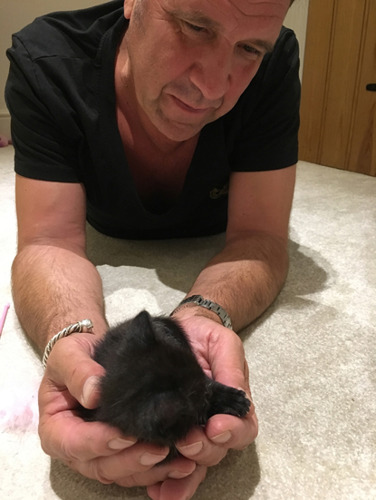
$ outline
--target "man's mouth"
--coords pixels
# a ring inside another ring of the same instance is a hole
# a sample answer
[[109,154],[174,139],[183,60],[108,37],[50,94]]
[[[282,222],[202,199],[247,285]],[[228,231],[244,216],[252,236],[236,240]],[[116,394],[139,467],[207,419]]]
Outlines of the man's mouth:
[[171,94],[169,94],[169,95],[176,105],[181,109],[189,113],[200,115],[210,112],[211,111],[215,108],[211,106],[207,107],[202,107],[192,104],[190,104]]

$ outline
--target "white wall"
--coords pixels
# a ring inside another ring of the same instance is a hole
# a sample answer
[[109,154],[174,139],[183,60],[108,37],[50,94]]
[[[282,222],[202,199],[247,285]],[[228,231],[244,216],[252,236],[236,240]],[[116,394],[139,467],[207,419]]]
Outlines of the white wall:
[[287,27],[292,28],[295,32],[299,41],[301,62],[300,71],[301,79],[302,77],[302,71],[303,69],[305,46],[307,22],[308,14],[309,0],[295,0],[288,13],[284,23]]
[[[9,118],[4,99],[4,89],[8,71],[8,61],[5,55],[5,51],[11,44],[11,34],[17,31],[30,22],[36,17],[42,14],[58,10],[65,10],[82,8],[101,3],[106,0],[13,0],[9,1],[5,0],[0,0],[0,134],[9,136],[10,125]],[[308,7],[309,0],[296,0],[291,8],[285,23],[287,26],[291,27],[296,31],[301,47],[301,54],[304,54],[305,38]]]

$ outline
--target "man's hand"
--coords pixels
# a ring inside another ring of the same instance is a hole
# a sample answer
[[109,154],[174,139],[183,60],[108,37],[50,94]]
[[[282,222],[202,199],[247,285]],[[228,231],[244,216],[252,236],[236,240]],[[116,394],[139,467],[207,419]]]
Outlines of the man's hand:
[[[115,483],[126,487],[155,485],[168,479],[176,484],[186,476],[203,479],[204,468],[196,472],[196,465],[194,461],[180,457],[166,464],[155,467],[153,466],[167,457],[168,447],[162,448],[150,444],[138,443],[132,436],[123,436],[119,430],[100,422],[84,422],[75,412],[78,406],[77,401],[87,408],[95,408],[98,402],[99,394],[97,382],[99,377],[103,374],[103,367],[92,360],[91,355],[95,339],[92,335],[83,333],[59,340],[54,347],[48,361],[46,371],[39,390],[39,402],[40,418],[39,431],[42,447],[47,454],[54,458],[60,459],[70,467],[89,478],[96,479],[104,484]],[[176,500],[188,498],[185,492],[193,488],[189,485],[183,487],[181,496],[158,496],[160,500],[172,498]]]
[[[199,485],[205,477],[207,466],[217,465],[224,457],[229,449],[243,449],[256,439],[258,428],[258,423],[253,402],[249,412],[243,419],[229,415],[215,415],[209,419],[205,429],[197,428],[193,429],[185,439],[176,445],[182,455],[196,462],[197,467],[193,474],[182,480],[176,481],[169,479],[159,484],[148,488],[148,492],[153,500],[174,500],[178,498],[191,498]],[[178,312],[174,316],[181,324],[189,337],[191,344],[200,364],[208,376],[223,384],[244,390],[252,402],[249,384],[249,373],[242,342],[235,333],[209,318],[197,315],[187,308]],[[184,491],[186,496],[178,496]]]
[[[244,391],[252,402],[249,384],[249,372],[241,339],[233,331],[228,329],[208,318],[194,315],[181,322],[189,337],[194,351],[201,365],[208,376],[221,383]],[[249,412],[243,419],[229,415],[215,415],[210,418],[204,430],[197,428],[193,430],[183,442],[179,443],[178,450],[185,456],[194,460],[199,464],[208,465],[213,465],[219,462],[226,454],[228,449],[243,449],[256,439],[258,428],[258,424],[253,403]]]
[[[94,408],[99,401],[98,378],[103,375],[103,367],[91,360],[94,338],[91,334],[78,334],[61,340],[53,347],[39,393],[40,420],[39,431],[43,449],[49,455],[62,461],[85,476],[107,484],[114,482],[124,487],[147,486],[149,496],[154,500],[177,500],[191,498],[206,475],[207,466],[216,464],[224,457],[230,448],[242,449],[255,439],[257,432],[257,422],[253,404],[248,415],[242,419],[227,415],[215,415],[209,421],[204,431],[196,427],[178,446],[182,456],[166,464],[155,466],[167,456],[168,449],[137,442],[130,436],[123,436],[120,431],[100,422],[85,422],[74,413],[79,403],[88,408]],[[236,334],[207,318],[192,316],[181,321],[189,336],[200,363],[208,375],[225,384],[245,390],[249,398],[248,370],[241,341]]]

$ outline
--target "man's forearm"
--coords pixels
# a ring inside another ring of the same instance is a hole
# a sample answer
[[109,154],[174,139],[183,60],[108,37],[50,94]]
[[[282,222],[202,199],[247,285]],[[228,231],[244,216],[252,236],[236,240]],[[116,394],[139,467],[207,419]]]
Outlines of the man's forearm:
[[12,269],[12,282],[14,303],[18,317],[24,330],[42,352],[50,338],[60,330],[72,323],[89,317],[93,321],[95,334],[102,334],[106,329],[107,325],[105,320],[101,279],[94,265],[87,260],[83,254],[59,246],[31,244],[24,247],[15,258]]
[[285,281],[288,269],[288,259],[287,244],[284,240],[262,233],[259,233],[228,241],[224,249],[212,259],[200,274],[191,289],[188,295],[199,294],[220,304],[229,314],[232,320],[234,330],[237,331],[249,324],[267,309],[277,296]]

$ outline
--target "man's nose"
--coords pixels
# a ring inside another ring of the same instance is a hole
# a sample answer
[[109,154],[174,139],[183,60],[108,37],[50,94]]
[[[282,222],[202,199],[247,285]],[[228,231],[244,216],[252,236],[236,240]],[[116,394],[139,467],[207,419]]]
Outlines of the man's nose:
[[231,84],[232,55],[229,50],[224,47],[219,46],[202,49],[200,56],[194,63],[191,69],[190,76],[191,81],[201,92],[204,98],[211,101],[221,100],[229,89]]

